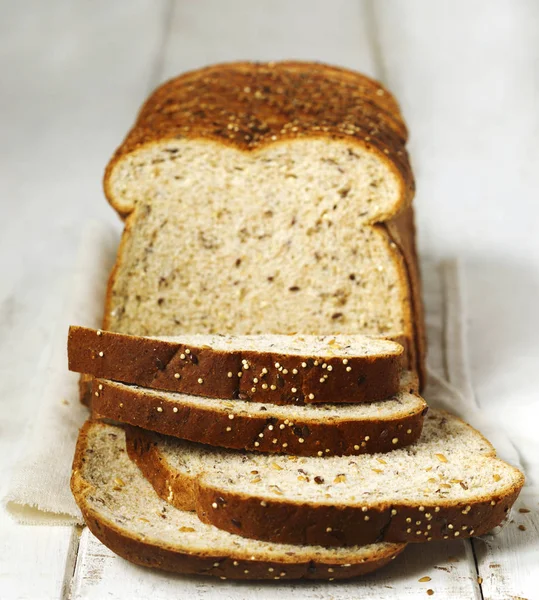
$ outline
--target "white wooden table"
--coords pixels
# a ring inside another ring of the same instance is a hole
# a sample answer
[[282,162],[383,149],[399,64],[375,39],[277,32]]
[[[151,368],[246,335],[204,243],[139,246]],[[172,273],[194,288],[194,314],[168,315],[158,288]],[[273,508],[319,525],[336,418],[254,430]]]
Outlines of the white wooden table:
[[[186,69],[229,59],[316,59],[352,67],[382,79],[399,97],[412,134],[411,147],[418,183],[417,210],[422,256],[461,256],[465,262],[472,383],[480,405],[501,420],[518,448],[531,483],[539,484],[538,404],[539,328],[539,9],[536,1],[325,0],[115,0],[66,0],[13,2],[0,0],[0,200],[0,483],[0,494],[19,450],[17,444],[39,401],[39,383],[31,379],[50,338],[82,225],[89,217],[118,221],[103,199],[100,182],[103,167],[130,124],[141,101],[158,82]],[[69,527],[22,527],[0,512],[0,598],[181,598],[273,598],[274,588],[267,585],[247,586],[224,582],[215,588],[200,580],[166,576],[134,567],[114,557],[88,534]],[[515,523],[489,544],[479,541],[413,547],[377,578],[348,584],[345,597],[424,598],[430,588],[437,598],[539,598],[539,499],[526,489],[518,505],[532,512],[515,512]],[[292,584],[287,589],[315,598],[338,597],[328,585]]]

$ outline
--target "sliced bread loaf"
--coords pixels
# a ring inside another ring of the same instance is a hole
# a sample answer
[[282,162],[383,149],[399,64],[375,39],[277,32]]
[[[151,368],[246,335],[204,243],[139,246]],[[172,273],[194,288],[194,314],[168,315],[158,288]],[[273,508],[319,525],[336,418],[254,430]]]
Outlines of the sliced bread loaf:
[[69,369],[95,376],[147,387],[223,399],[239,399],[277,404],[290,404],[368,402],[388,398],[399,391],[403,347],[392,341],[364,336],[260,335],[253,336],[185,335],[173,338],[161,338],[133,336],[79,327],[71,327],[68,336]]
[[130,424],[164,434],[196,442],[229,448],[308,456],[354,455],[366,453],[385,452],[414,443],[420,435],[427,408],[426,402],[417,394],[417,380],[410,371],[402,376],[400,393],[386,400],[355,405],[327,404],[300,406],[280,406],[236,400],[209,399],[192,395],[160,391],[104,380],[94,380],[92,400],[92,411],[95,416]]
[[195,509],[202,520],[223,529],[246,537],[282,543],[321,545],[327,547],[371,543],[375,541],[410,542],[462,538],[485,533],[503,521],[525,481],[520,471],[496,458],[494,449],[479,433],[461,420],[442,411],[433,410],[426,420],[421,438],[416,444],[390,453],[350,457],[306,458],[220,450],[134,429],[128,431],[128,451],[160,495],[172,503],[186,509]]
[[171,80],[154,92],[140,111],[137,122],[109,164],[104,178],[105,192],[112,205],[127,221],[115,268],[110,280],[103,328],[138,335],[171,335],[190,333],[307,333],[324,335],[364,333],[405,339],[409,366],[423,373],[422,335],[423,325],[417,307],[419,281],[409,263],[415,260],[413,228],[397,220],[393,227],[405,244],[396,243],[386,224],[410,207],[415,187],[404,145],[406,131],[394,99],[382,86],[357,73],[312,63],[278,63],[235,63],[206,68]]
[[379,543],[366,546],[329,549],[313,546],[296,546],[254,541],[221,530],[201,522],[194,513],[176,509],[160,499],[135,465],[127,457],[124,429],[102,423],[88,422],[81,431],[78,441],[71,484],[73,493],[89,528],[104,544],[119,555],[136,564],[181,573],[189,573],[235,579],[343,579],[368,573],[388,563],[404,549],[404,544]]

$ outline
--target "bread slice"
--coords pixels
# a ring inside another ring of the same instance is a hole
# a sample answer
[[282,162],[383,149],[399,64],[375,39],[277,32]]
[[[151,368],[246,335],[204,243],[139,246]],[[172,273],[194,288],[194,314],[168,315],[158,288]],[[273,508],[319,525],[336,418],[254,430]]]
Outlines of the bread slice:
[[278,406],[271,404],[254,404],[248,401],[211,399],[190,395],[160,391],[104,380],[96,380],[93,387],[92,410],[94,415],[196,442],[229,448],[308,456],[352,455],[377,452],[386,452],[415,442],[420,435],[427,408],[426,402],[417,394],[417,381],[411,372],[406,372],[401,381],[401,391],[388,400],[356,405],[324,404],[301,406]]
[[302,333],[325,335],[364,333],[405,339],[409,366],[423,373],[423,357],[417,342],[424,324],[414,326],[419,280],[410,275],[409,262],[414,260],[414,230],[396,221],[394,227],[410,243],[399,245],[385,224],[409,209],[415,188],[404,144],[405,128],[394,99],[378,83],[353,72],[312,63],[235,63],[206,68],[171,80],[155,91],[144,105],[134,126],[108,165],[104,182],[107,198],[127,221],[115,268],[110,280],[103,328],[136,335]]
[[194,513],[176,509],[159,498],[126,453],[125,436],[122,428],[102,423],[88,422],[81,430],[74,462],[71,485],[74,496],[92,533],[114,552],[136,564],[181,573],[189,573],[235,579],[343,579],[368,573],[388,563],[404,549],[404,544],[379,543],[360,547],[326,549],[314,546],[295,546],[254,541],[221,530],[201,522]]
[[399,391],[403,348],[395,342],[363,336],[307,336],[266,335],[246,336],[184,335],[173,338],[141,337],[71,326],[68,337],[69,369],[79,372],[136,385],[222,399],[233,398],[277,404],[291,404],[367,402],[388,398]]
[[478,432],[459,419],[443,411],[432,410],[426,420],[421,438],[415,445],[386,454],[364,455],[353,457],[305,458],[219,450],[133,429],[128,432],[128,451],[160,495],[173,504],[186,509],[195,509],[202,520],[225,530],[250,538],[293,544],[314,544],[329,547],[371,543],[376,541],[409,542],[462,538],[486,533],[502,521],[514,502],[524,482],[521,471],[496,458],[494,449]]

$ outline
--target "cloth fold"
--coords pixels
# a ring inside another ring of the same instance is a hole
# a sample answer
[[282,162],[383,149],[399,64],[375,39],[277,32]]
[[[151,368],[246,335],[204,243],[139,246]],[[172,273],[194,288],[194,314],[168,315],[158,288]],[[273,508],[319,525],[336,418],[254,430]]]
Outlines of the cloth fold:
[[[427,331],[429,339],[429,363],[431,347],[434,355],[441,350],[436,346],[436,342],[441,345],[442,364],[436,369],[429,366],[427,379],[428,383],[423,395],[430,406],[447,410],[458,416],[480,431],[494,446],[500,458],[523,470],[518,452],[502,427],[493,419],[489,413],[479,408],[474,393],[470,375],[466,325],[466,313],[464,303],[464,289],[461,275],[462,269],[458,261],[445,261],[433,270],[433,265],[423,269],[425,276],[425,286],[430,293],[426,297]],[[434,303],[433,298],[437,298],[443,302]],[[440,290],[435,294],[436,282]]]
[[[82,522],[80,512],[72,497],[69,486],[71,467],[78,430],[89,414],[78,400],[78,375],[67,371],[66,340],[68,325],[73,324],[100,327],[108,274],[114,262],[119,236],[113,228],[100,223],[91,223],[84,230],[71,286],[71,296],[67,301],[51,347],[49,364],[44,372],[37,374],[37,380],[46,385],[40,401],[40,413],[27,431],[23,441],[23,453],[13,472],[13,477],[3,502],[9,514],[23,524],[57,524],[66,525]],[[455,262],[442,263],[425,263],[422,270],[429,352],[428,385],[424,395],[430,405],[448,410],[463,418],[479,429],[494,444],[502,458],[518,466],[519,458],[515,449],[501,428],[489,418],[488,413],[480,410],[476,404],[468,371],[465,324],[466,320],[462,297],[459,265]]]

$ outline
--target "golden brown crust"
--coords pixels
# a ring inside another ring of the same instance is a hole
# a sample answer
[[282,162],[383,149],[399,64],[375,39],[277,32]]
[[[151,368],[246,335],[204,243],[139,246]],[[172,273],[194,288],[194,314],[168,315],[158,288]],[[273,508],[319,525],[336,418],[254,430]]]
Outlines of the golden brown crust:
[[173,548],[159,545],[138,537],[126,527],[105,518],[92,508],[86,499],[93,492],[93,486],[84,478],[84,467],[85,455],[90,448],[88,437],[89,428],[100,425],[89,420],[81,430],[77,444],[71,481],[71,489],[85,521],[91,532],[104,544],[118,555],[138,565],[176,573],[205,575],[223,578],[252,580],[257,579],[346,579],[359,576],[373,571],[387,564],[404,549],[405,545],[393,545],[374,550],[371,556],[347,564],[300,560],[294,557],[283,555],[282,561],[253,560],[244,552],[239,551],[235,554],[226,555],[205,553],[201,551],[183,552]]
[[392,546],[392,552],[382,553],[377,557],[367,561],[351,564],[347,569],[340,564],[315,561],[291,562],[252,561],[248,558],[237,558],[220,555],[199,555],[180,552],[143,541],[132,536],[129,531],[101,518],[98,514],[84,506],[82,511],[85,522],[92,533],[108,548],[123,558],[135,564],[145,567],[154,568],[172,573],[202,575],[237,580],[291,580],[304,579],[329,581],[354,578],[374,571],[386,565],[405,549],[404,544],[396,549]]
[[[404,543],[448,539],[455,539],[456,533],[461,538],[483,535],[501,523],[518,496],[521,487],[508,489],[505,495],[471,503],[471,510],[467,512],[468,503],[460,503],[441,507],[439,512],[435,512],[436,506],[425,505],[420,508],[399,503],[376,510],[370,509],[365,514],[359,506],[310,506],[265,500],[262,508],[260,498],[226,492],[210,487],[202,479],[197,481],[196,490],[197,503],[196,510],[200,519],[221,529],[249,538],[280,543],[318,545],[329,547],[359,545],[383,541]],[[425,519],[426,513],[432,517]]]
[[92,396],[92,389],[93,379],[91,375],[85,374],[81,374],[79,378],[78,387],[79,395],[79,399],[82,404],[90,408],[91,404]]
[[132,536],[128,530],[104,519],[85,504],[81,508],[85,522],[92,533],[108,548],[123,558],[135,564],[145,567],[154,568],[172,573],[202,575],[237,580],[293,580],[304,579],[329,581],[354,578],[374,571],[386,565],[405,549],[405,545],[392,545],[391,551],[384,552],[364,562],[348,563],[348,567],[344,569],[342,564],[316,561],[288,562],[253,561],[248,558],[237,558],[220,554],[210,555],[200,555],[181,552],[147,542]]
[[[472,501],[444,501],[432,506],[427,504],[420,506],[413,502],[396,502],[392,504],[339,506],[289,502],[257,497],[251,493],[237,493],[213,487],[202,474],[186,478],[184,473],[173,470],[158,450],[154,434],[130,427],[127,431],[127,448],[129,454],[158,493],[169,492],[168,501],[175,505],[175,493],[181,494],[187,482],[190,490],[196,492],[190,502],[183,496],[182,505],[196,511],[200,519],[221,529],[250,538],[280,543],[318,545],[329,547],[359,545],[383,541],[394,542],[418,542],[471,537],[486,533],[501,523],[516,499],[524,482],[524,476],[515,468],[517,482],[496,495],[480,494]],[[493,449],[485,458],[496,461],[495,453]]]
[[[237,61],[212,65],[186,72],[179,76],[165,82],[158,87],[155,92],[160,91],[165,88],[172,82],[177,82],[183,85],[191,85],[199,80],[201,76],[211,77],[217,73],[219,75],[222,70],[231,68],[249,75],[255,67],[273,69],[285,69],[289,72],[303,75],[306,70],[315,69],[319,74],[334,78],[340,78],[357,89],[362,98],[368,99],[380,109],[395,119],[400,120],[405,127],[397,100],[380,82],[358,72],[345,68],[317,62],[287,60],[278,62],[258,63],[247,61]],[[137,116],[137,121],[144,116],[145,110],[150,103],[148,99],[141,108]]]
[[404,315],[401,335],[393,336],[389,335],[385,337],[401,344],[404,349],[404,353],[403,368],[416,372],[417,370],[417,345],[416,341],[414,320],[415,316],[413,300],[413,286],[410,280],[406,256],[399,245],[393,239],[388,230],[385,223],[381,223],[373,226],[374,229],[380,230],[382,234],[382,238],[388,246],[388,251],[393,257],[393,262],[398,271],[398,276],[400,280],[402,293],[400,300]]
[[226,410],[184,403],[179,399],[172,402],[162,395],[103,380],[95,380],[92,408],[95,415],[163,434],[195,442],[233,449],[245,449],[259,452],[292,454],[298,456],[310,456],[355,455],[379,452],[387,452],[416,442],[420,435],[427,408],[426,403],[418,403],[410,413],[382,419],[375,417],[361,421],[352,419],[335,421],[307,419],[300,417],[294,419],[293,426],[289,426],[289,420],[272,416],[271,407],[265,405],[266,410],[247,415],[233,411],[233,407]]
[[[195,511],[195,504],[196,475],[190,476],[184,472],[178,480],[178,484],[171,488],[169,478],[158,476],[162,472],[171,472],[171,469],[165,457],[159,452],[155,439],[151,433],[143,431],[139,428],[124,424],[126,439],[126,450],[130,459],[135,463],[142,473],[151,484],[160,498],[167,501],[180,510]],[[172,503],[171,493],[175,499]],[[157,468],[160,462],[162,466]]]
[[368,356],[351,356],[345,361],[340,357],[326,357],[319,361],[312,355],[289,355],[285,353],[247,350],[237,351],[223,351],[207,346],[198,347],[165,340],[72,326],[68,335],[68,357],[70,370],[112,380],[144,387],[222,399],[236,399],[274,404],[347,403],[372,402],[388,398],[399,392],[402,366],[402,347],[395,345],[395,352]]
[[424,316],[424,309],[421,291],[421,280],[416,242],[416,233],[413,208],[411,207],[405,211],[384,224],[390,237],[400,250],[404,258],[407,272],[406,277],[411,293],[412,318],[411,323],[413,330],[410,337],[414,340],[412,360],[414,364],[409,367],[416,370],[419,376],[422,390],[426,384],[426,359],[427,343]]
[[136,123],[107,166],[104,178],[105,195],[124,218],[131,210],[116,201],[109,182],[114,168],[123,157],[143,147],[169,140],[186,138],[212,140],[246,151],[253,151],[266,145],[288,140],[306,138],[341,139],[366,148],[377,154],[397,176],[401,183],[401,200],[397,212],[410,204],[414,191],[414,181],[404,144],[408,134],[392,97],[380,85],[357,73],[315,63],[281,62],[277,63],[233,63],[218,65],[183,75],[164,84],[153,93],[141,109]]

